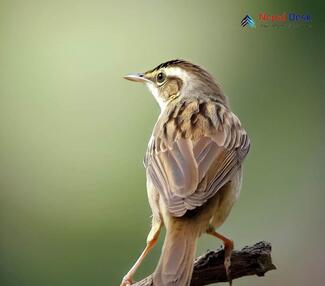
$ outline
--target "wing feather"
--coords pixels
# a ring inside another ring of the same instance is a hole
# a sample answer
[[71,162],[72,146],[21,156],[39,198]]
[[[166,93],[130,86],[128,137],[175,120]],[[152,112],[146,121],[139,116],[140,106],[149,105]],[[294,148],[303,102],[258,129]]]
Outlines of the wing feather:
[[[169,124],[169,118],[162,118],[160,124],[156,125],[152,139],[149,144],[146,156],[145,163],[147,170],[147,175],[162,197],[170,213],[175,216],[183,216],[187,211],[201,206],[232,178],[233,174],[237,171],[249,150],[250,142],[245,130],[241,127],[239,119],[224,106],[213,106],[209,103],[203,109],[207,112],[200,116],[195,116],[195,125],[191,121],[191,117],[186,111],[186,107],[176,108],[177,112],[185,113],[185,117],[181,114],[175,115],[175,111],[166,113],[173,115],[171,121],[180,116],[179,123],[183,125],[178,127],[174,124]],[[196,114],[202,104],[197,103],[189,104],[191,113],[194,105]],[[171,126],[176,129],[171,131],[163,130]],[[166,134],[173,134],[173,137],[166,137]],[[184,125],[187,129],[184,133]],[[189,127],[196,130],[188,130]],[[197,120],[207,120],[202,122]]]

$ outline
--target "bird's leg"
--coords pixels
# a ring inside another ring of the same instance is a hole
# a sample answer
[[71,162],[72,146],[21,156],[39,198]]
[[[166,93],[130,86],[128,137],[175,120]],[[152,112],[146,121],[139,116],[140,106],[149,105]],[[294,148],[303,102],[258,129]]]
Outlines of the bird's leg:
[[147,239],[147,244],[145,248],[135,263],[129,271],[123,278],[121,283],[120,286],[128,286],[133,284],[133,277],[139,267],[143,261],[144,259],[154,246],[157,242],[160,231],[161,225],[153,225]]
[[129,271],[124,277],[122,281],[121,286],[128,286],[133,284],[133,277],[139,267],[143,261],[147,254],[148,254],[155,244],[157,240],[158,239],[154,239],[150,241],[149,241],[146,246],[142,253],[135,263]]
[[234,246],[234,244],[232,240],[227,238],[224,236],[216,232],[212,226],[209,226],[209,227],[206,232],[211,235],[223,241],[224,245],[224,264],[226,271],[227,276],[230,286],[232,285],[232,280],[230,267],[231,265],[231,256]]

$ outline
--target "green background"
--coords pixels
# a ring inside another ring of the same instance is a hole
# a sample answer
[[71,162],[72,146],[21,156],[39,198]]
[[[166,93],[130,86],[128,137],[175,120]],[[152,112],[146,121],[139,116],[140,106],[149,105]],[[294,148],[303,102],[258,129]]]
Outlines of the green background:
[[[119,285],[120,280],[144,247],[150,221],[150,210],[146,199],[145,176],[142,161],[150,133],[160,110],[145,87],[125,81],[121,77],[128,72],[149,70],[163,61],[175,58],[185,58],[203,66],[214,75],[229,97],[232,107],[251,136],[252,147],[245,163],[245,174],[241,197],[220,232],[232,238],[237,248],[265,239],[272,242],[274,262],[279,270],[268,273],[265,278],[248,277],[235,281],[235,285],[319,285],[323,284],[324,250],[324,123],[324,7],[295,1],[219,1],[90,1],[22,1],[0,1],[0,286],[102,286]],[[292,11],[312,14],[312,27],[299,27],[281,30],[271,27],[262,29],[258,20],[259,12],[280,13]],[[152,272],[157,262],[164,234],[135,277],[139,279]],[[220,242],[204,235],[199,244],[198,253],[220,247]],[[242,28],[239,21],[248,13],[256,20],[257,29]]]

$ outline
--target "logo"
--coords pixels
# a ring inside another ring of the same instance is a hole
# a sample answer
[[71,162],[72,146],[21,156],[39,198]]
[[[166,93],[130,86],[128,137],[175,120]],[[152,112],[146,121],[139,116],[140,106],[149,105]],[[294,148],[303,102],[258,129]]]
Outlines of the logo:
[[249,26],[251,28],[255,28],[256,26],[254,21],[252,17],[248,15],[247,15],[242,19],[241,24],[242,27]]
[[[259,28],[264,28],[285,29],[300,28],[302,27],[311,28],[312,24],[312,16],[306,12],[302,14],[293,12],[285,12],[274,14],[269,14],[265,12],[260,12],[255,18],[257,22]],[[257,28],[254,20],[250,15],[246,15],[241,21],[241,26],[244,27]]]

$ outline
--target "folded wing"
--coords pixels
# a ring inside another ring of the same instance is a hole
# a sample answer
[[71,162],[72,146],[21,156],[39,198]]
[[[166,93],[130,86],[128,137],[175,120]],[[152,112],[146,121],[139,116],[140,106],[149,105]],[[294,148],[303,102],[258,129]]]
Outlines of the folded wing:
[[162,197],[170,213],[175,216],[183,216],[187,211],[203,205],[208,199],[215,195],[218,190],[231,179],[233,174],[237,171],[249,150],[249,139],[245,131],[241,126],[237,117],[223,106],[218,106],[214,103],[204,103],[194,102],[194,104],[187,104],[191,110],[179,109],[180,114],[174,115],[178,122],[174,120],[171,112],[167,113],[161,124],[156,126],[156,130],[149,144],[145,162],[148,180],[151,181]]

